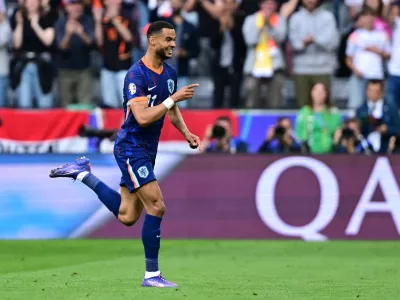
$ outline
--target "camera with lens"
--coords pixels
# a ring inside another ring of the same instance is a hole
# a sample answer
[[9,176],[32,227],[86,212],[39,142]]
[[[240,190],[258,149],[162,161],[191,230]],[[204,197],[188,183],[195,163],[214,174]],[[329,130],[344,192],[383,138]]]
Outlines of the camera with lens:
[[274,134],[277,139],[282,139],[286,132],[286,128],[285,128],[282,126],[277,126],[275,129]]
[[117,136],[118,132],[117,130],[101,130],[87,126],[81,126],[79,129],[79,133],[80,137],[94,138],[98,138],[102,139],[107,138],[111,140],[111,141],[115,141]]
[[356,138],[355,132],[351,129],[349,128],[345,128],[342,130],[342,134],[341,139],[345,140],[349,140],[355,138]]
[[219,125],[214,125],[213,129],[212,130],[212,138],[215,139],[221,139],[225,137],[226,133],[226,129],[223,127]]

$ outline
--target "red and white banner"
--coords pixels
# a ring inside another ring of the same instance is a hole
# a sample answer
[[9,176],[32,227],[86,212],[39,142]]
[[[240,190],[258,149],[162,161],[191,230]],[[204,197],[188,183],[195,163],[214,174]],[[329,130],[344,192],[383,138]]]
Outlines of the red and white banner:
[[[0,153],[84,153],[89,151],[89,144],[88,139],[79,137],[79,128],[84,125],[89,125],[89,118],[95,120],[96,125],[90,124],[98,128],[111,129],[119,129],[123,119],[123,110],[97,110],[92,113],[85,111],[68,111],[63,109],[47,110],[22,110],[0,109]],[[207,126],[214,123],[216,118],[222,116],[226,116],[231,119],[233,127],[233,133],[236,135],[238,131],[238,119],[232,110],[220,110],[216,111],[181,111],[187,125],[190,130],[202,139]],[[189,148],[183,137],[166,118],[162,132],[159,150],[166,150],[183,152],[188,153],[197,152]],[[113,148],[113,142],[104,139],[100,146],[101,153],[111,153]]]
[[2,109],[0,112],[0,118],[1,122],[0,129],[0,153],[46,153],[50,152],[67,153],[87,152],[87,139],[78,137],[78,132],[80,127],[87,124],[89,119],[89,112],[76,112],[61,110],[44,110],[38,111],[22,110]]

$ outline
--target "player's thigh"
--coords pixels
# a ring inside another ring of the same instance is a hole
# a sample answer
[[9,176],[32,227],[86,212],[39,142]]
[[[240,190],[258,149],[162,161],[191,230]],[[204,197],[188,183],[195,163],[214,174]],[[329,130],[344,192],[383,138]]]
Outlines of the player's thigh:
[[126,186],[121,186],[121,204],[119,210],[119,214],[118,218],[125,224],[130,224],[132,225],[139,219],[144,207],[143,204],[136,193],[131,193]]
[[156,181],[156,178],[154,172],[154,163],[148,155],[139,151],[137,151],[128,156],[115,154],[115,157],[123,175],[121,181],[120,185],[128,188],[129,192],[137,194],[143,204],[146,211],[150,214],[158,216],[162,216],[165,210],[160,189]]
[[157,181],[154,180],[138,188],[135,192],[139,197],[143,204],[145,209],[148,214],[157,216],[162,217],[165,212],[165,206],[162,193]]

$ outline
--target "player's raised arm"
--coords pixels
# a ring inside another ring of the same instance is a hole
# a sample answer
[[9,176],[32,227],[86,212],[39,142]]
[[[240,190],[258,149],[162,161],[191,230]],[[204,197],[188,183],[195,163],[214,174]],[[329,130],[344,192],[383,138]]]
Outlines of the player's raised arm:
[[141,127],[146,127],[152,124],[157,121],[169,110],[174,107],[175,103],[192,98],[194,94],[194,90],[199,84],[191,84],[181,89],[163,101],[161,104],[151,107],[148,106],[147,97],[144,96],[131,99],[129,103],[132,112],[135,118]]

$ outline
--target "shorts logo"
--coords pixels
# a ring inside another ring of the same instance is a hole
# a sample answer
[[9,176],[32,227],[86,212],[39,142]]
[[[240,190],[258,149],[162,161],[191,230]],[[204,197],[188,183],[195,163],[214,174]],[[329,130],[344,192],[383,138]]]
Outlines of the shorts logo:
[[134,83],[130,83],[128,86],[128,89],[131,95],[134,95],[136,92],[136,85]]
[[168,79],[168,81],[167,81],[169,93],[172,94],[174,90],[174,85],[175,85],[173,80],[172,79]]
[[147,178],[149,174],[149,172],[146,166],[143,166],[139,168],[137,172],[138,172],[139,176],[142,178]]

